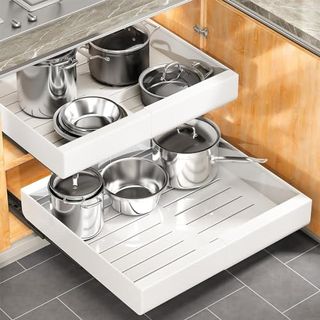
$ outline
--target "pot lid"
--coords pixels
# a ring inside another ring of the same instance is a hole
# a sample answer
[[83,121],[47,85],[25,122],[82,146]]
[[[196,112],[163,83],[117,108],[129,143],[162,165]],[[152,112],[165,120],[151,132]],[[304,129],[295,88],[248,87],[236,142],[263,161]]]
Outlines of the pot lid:
[[203,74],[197,69],[191,66],[184,65],[178,62],[174,62],[164,65],[162,65],[147,69],[141,76],[142,86],[150,93],[159,97],[166,97],[187,88],[200,82],[204,80]]
[[161,135],[154,138],[154,142],[162,148],[168,151],[176,153],[182,153],[187,154],[199,152],[206,150],[218,143],[221,135],[218,127],[213,123],[205,119],[197,118],[186,123]]
[[51,177],[49,183],[49,188],[57,195],[63,199],[72,200],[74,201],[87,199],[92,197],[102,188],[103,184],[103,180],[99,172],[92,168],[89,168],[65,179],[60,178],[54,174]]

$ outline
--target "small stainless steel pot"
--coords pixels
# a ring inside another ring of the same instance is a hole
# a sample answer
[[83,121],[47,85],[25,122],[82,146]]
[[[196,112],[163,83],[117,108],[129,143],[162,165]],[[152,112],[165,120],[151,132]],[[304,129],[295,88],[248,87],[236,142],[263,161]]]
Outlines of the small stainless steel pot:
[[77,61],[75,56],[76,54],[76,50],[71,50],[71,51],[40,63],[33,66],[27,67],[17,73],[17,90],[19,103],[22,110],[26,113],[34,117],[41,118],[52,118],[57,109],[66,103],[75,99],[77,94],[76,79],[76,69]]
[[138,82],[138,77],[143,70],[149,67],[149,46],[150,36],[148,30],[141,24],[137,24],[114,33],[89,43],[87,52],[82,48],[78,49],[79,52],[87,57],[89,61],[89,67],[92,77],[98,81],[107,85],[122,86],[133,84]]
[[267,160],[249,157],[241,157],[219,156],[219,143],[221,138],[221,134],[217,125],[207,119],[201,118],[197,118],[186,123],[177,128],[170,131],[153,139],[153,159],[160,162],[169,175],[169,185],[174,188],[179,189],[192,189],[207,185],[215,178],[218,172],[218,167],[217,162],[225,161],[250,163],[254,162],[263,163]]
[[103,224],[103,217],[104,185],[103,180],[99,172],[92,168],[84,170],[73,176],[66,179],[60,179],[57,175],[53,174],[49,180],[48,189],[51,196],[51,202],[53,210],[53,214],[63,223],[81,238],[85,240],[91,239],[101,231]]
[[141,73],[139,80],[141,99],[144,105],[148,105],[153,103],[173,94],[185,89],[206,79],[213,74],[213,68],[203,62],[197,62],[192,62],[190,66],[184,65],[178,62],[174,62],[153,67],[148,68]]
[[105,187],[112,201],[112,207],[117,211],[124,214],[132,216],[142,215],[151,212],[157,205],[159,201],[161,193],[164,191],[168,181],[167,175],[163,168],[152,161],[142,158],[125,158],[112,162],[103,169],[103,178],[105,183]]

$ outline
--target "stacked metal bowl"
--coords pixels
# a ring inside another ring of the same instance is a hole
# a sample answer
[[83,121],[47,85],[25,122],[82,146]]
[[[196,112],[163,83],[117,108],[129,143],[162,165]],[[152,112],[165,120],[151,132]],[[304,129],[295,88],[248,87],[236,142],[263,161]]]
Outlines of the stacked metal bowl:
[[126,112],[123,108],[113,101],[106,98],[94,96],[89,96],[76,99],[71,102],[64,105],[56,111],[53,120],[55,130],[59,135],[68,140],[73,140],[101,128],[127,116]]

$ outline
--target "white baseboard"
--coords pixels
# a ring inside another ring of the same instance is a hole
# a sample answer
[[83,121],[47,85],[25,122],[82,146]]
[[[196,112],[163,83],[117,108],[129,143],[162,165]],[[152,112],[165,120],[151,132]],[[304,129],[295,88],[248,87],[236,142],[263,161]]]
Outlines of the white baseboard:
[[42,239],[38,236],[37,236],[33,234],[31,235],[26,237],[16,242],[8,249],[3,252],[0,253],[0,268],[1,268],[17,260],[22,258],[27,255],[36,251],[48,245],[49,244],[47,240]]

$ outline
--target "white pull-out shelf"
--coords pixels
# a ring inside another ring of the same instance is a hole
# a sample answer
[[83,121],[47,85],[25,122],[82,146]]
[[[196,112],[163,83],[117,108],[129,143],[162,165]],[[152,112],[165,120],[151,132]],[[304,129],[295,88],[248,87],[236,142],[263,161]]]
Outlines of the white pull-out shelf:
[[144,108],[141,102],[138,85],[123,88],[107,87],[96,82],[91,78],[86,62],[78,68],[78,96],[98,95],[109,98],[119,103],[130,113],[128,117],[71,142],[67,142],[55,133],[53,129],[52,120],[35,119],[22,112],[17,101],[16,82],[14,75],[0,81],[0,110],[2,117],[3,132],[29,152],[55,173],[62,177],[67,177],[81,170],[121,152],[129,147],[166,131],[186,121],[201,115],[212,109],[219,107],[235,99],[238,94],[238,75],[204,53],[167,30],[150,21],[145,23],[152,33],[151,42],[150,62],[151,66],[178,60],[182,63],[189,59],[203,60],[213,66],[216,74],[212,77],[189,88]]
[[[226,163],[220,166],[218,176],[210,185],[196,190],[182,191],[167,189],[163,195],[157,208],[149,214],[138,217],[130,217],[118,214],[106,202],[105,215],[105,223],[102,231],[99,235],[87,242],[82,240],[51,214],[50,207],[50,200],[47,189],[48,178],[43,179],[27,187],[22,190],[22,205],[24,214],[28,220],[138,314],[144,313],[273,243],[309,223],[311,212],[311,200],[307,197],[258,164],[244,164]],[[243,154],[225,142],[220,147],[220,154],[237,155]]]

